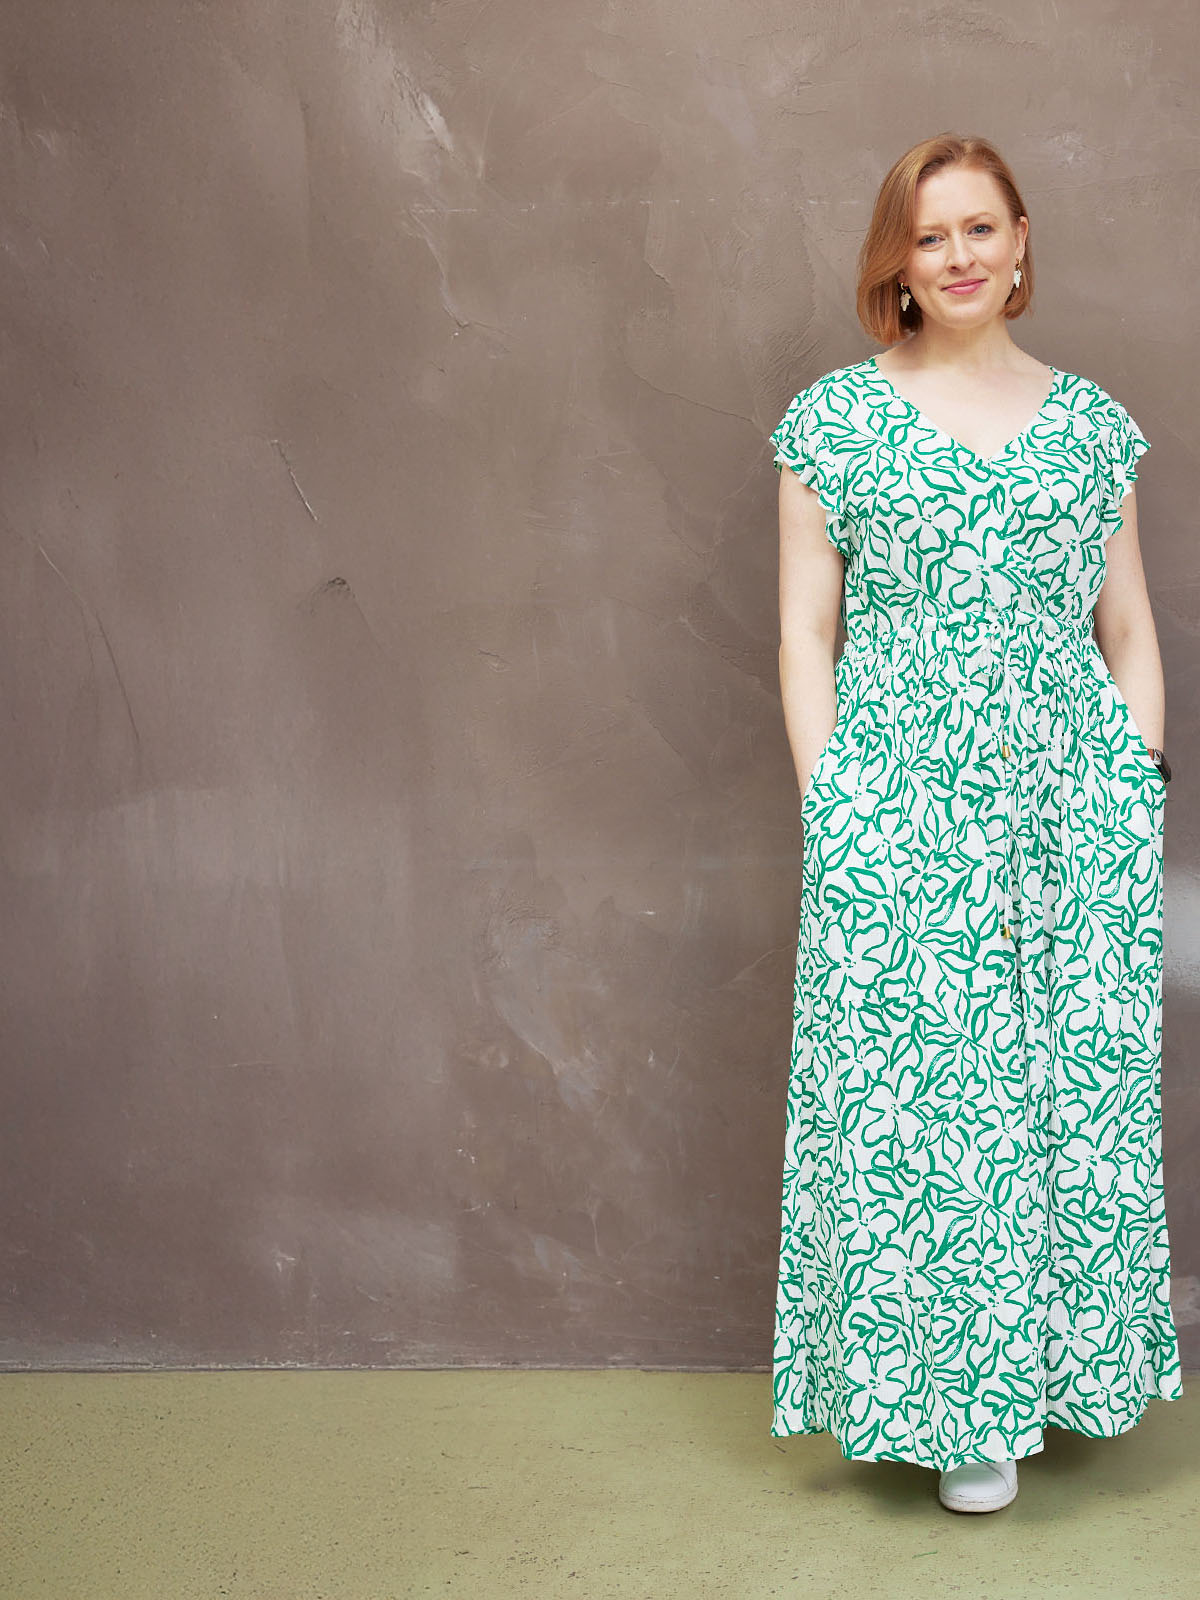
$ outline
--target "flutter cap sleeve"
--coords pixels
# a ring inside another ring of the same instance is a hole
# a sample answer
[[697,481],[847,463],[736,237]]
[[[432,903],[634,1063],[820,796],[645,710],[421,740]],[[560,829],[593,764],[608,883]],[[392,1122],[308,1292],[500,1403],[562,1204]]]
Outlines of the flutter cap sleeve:
[[846,558],[852,554],[845,508],[843,479],[836,454],[822,425],[817,394],[810,388],[797,393],[770,438],[775,447],[774,463],[778,472],[786,466],[797,473],[805,483],[817,493],[826,512],[826,535],[829,540]]
[[1111,397],[1107,397],[1101,428],[1107,454],[1103,535],[1106,540],[1122,526],[1122,502],[1137,478],[1137,460],[1151,446],[1138,425],[1123,406]]

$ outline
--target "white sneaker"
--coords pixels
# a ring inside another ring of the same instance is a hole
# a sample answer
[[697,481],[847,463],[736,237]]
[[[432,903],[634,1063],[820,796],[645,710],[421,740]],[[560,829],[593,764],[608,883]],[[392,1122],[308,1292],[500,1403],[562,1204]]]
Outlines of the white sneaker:
[[947,1509],[965,1512],[987,1512],[997,1510],[1011,1503],[1017,1495],[1017,1468],[1014,1459],[997,1462],[971,1462],[940,1472],[939,1499]]

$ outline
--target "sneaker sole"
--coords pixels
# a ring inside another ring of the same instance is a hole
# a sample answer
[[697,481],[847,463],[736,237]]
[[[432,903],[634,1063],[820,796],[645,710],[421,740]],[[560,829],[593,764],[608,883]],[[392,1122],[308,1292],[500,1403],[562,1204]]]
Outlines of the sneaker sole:
[[989,1512],[1004,1508],[1016,1498],[1018,1486],[1014,1484],[1013,1489],[1002,1497],[984,1501],[972,1501],[960,1500],[952,1495],[944,1497],[939,1493],[940,1503],[946,1508],[954,1511],[968,1513]]

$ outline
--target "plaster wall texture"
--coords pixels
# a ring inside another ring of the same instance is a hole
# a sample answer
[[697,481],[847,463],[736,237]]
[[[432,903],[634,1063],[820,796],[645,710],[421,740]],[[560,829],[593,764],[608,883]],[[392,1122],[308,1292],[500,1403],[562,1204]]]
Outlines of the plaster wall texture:
[[1168,819],[1165,1150],[1182,1342],[1200,1357],[1200,1220],[1194,1168],[1200,1089],[1191,1070],[1200,1009],[1195,670],[1200,595],[1194,555],[1198,47],[1191,13],[1171,0],[889,6],[467,3],[65,0],[0,14],[1,513],[0,654],[7,736],[3,767],[1,1360],[9,1366],[557,1364],[759,1368],[769,1362],[801,842],[777,682],[775,478],[766,437],[798,387],[873,350],[853,315],[854,260],[880,177],[902,148],[942,127],[987,133],[1012,159],[1031,206],[1038,311],[1013,333],[1040,358],[1096,378],[1125,402],[1154,444],[1138,483],[1143,545],[1166,666],[1174,782]]

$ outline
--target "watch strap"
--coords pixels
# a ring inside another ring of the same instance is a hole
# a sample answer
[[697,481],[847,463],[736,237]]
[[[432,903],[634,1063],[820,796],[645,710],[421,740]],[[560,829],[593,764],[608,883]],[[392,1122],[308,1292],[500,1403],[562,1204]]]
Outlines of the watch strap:
[[1171,774],[1171,769],[1164,752],[1158,748],[1146,746],[1151,759],[1158,769],[1164,782],[1169,782]]

